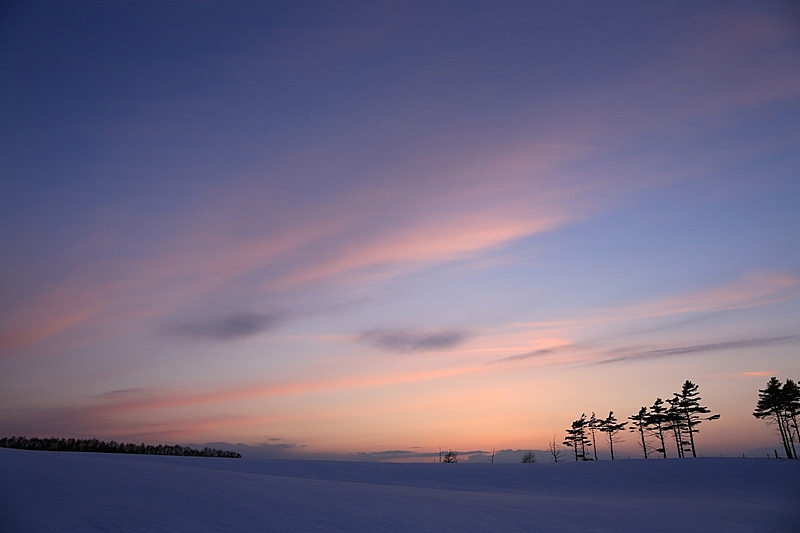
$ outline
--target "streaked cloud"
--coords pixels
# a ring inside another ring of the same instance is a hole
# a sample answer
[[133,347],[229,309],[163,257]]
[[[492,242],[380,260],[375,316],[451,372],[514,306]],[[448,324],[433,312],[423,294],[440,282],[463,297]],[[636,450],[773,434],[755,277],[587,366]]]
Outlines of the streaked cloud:
[[721,377],[726,378],[758,378],[771,377],[777,374],[773,369],[768,371],[749,371],[739,372],[727,374],[722,374]]
[[550,355],[557,351],[559,348],[548,348],[544,349],[541,349],[519,354],[506,357],[492,361],[491,363],[500,363],[518,361],[534,358],[538,358],[543,356]]
[[800,278],[787,273],[775,272],[755,272],[746,274],[731,282],[719,286],[623,307],[577,312],[579,317],[514,324],[520,328],[529,328],[534,330],[565,331],[584,328],[614,322],[632,321],[694,313],[712,313],[757,308],[800,298]]
[[789,274],[778,272],[755,272],[746,275],[730,283],[715,287],[620,310],[630,317],[653,317],[684,313],[717,312],[745,309],[759,307],[794,299],[800,298],[800,278]]
[[607,364],[625,362],[632,362],[669,357],[748,348],[755,348],[778,345],[787,345],[800,343],[800,335],[790,335],[780,337],[756,338],[696,345],[680,346],[646,350],[626,349],[622,348],[614,350],[616,353],[630,351],[624,355],[598,360],[594,364]]

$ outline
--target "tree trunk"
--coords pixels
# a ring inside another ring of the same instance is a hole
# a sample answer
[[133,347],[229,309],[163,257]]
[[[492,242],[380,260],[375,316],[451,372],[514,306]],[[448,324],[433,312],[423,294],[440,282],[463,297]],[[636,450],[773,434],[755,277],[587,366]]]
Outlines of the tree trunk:
[[667,458],[665,442],[663,431],[660,426],[658,429],[658,434],[662,447],[661,447],[663,458],[665,459]]
[[785,427],[785,422],[781,413],[777,409],[774,413],[775,420],[777,421],[780,433],[786,456],[788,459],[792,459],[793,455],[790,447],[789,446],[789,442],[787,432],[788,427]]
[[676,421],[675,425],[673,427],[673,431],[676,441],[676,446],[677,450],[678,458],[682,458],[684,457],[682,432]]
[[690,438],[690,442],[692,454],[693,457],[696,457],[695,444],[694,446],[693,435],[694,431],[693,430],[693,426],[689,412],[685,411],[687,422],[687,427]]
[[782,417],[784,421],[784,425],[785,429],[787,446],[787,452],[791,452],[791,457],[787,454],[787,458],[797,458],[797,454],[794,443],[794,436],[792,432],[792,427],[790,421],[789,414],[785,413]]
[[646,459],[648,458],[648,454],[646,442],[645,438],[644,429],[641,425],[639,429],[641,437],[643,453],[644,454],[644,458]]
[[791,432],[792,426],[794,427],[795,433],[800,443],[800,431],[798,431],[798,427],[796,415],[793,413],[787,413],[786,418],[786,422],[787,430],[790,436],[790,440],[792,444],[792,448],[794,453],[794,458],[797,459],[798,457],[796,449],[794,446],[794,439]]
[[797,437],[799,442],[800,442],[800,429],[798,429],[798,425],[796,413],[792,413],[791,417],[793,422],[794,430],[795,428],[795,433]]

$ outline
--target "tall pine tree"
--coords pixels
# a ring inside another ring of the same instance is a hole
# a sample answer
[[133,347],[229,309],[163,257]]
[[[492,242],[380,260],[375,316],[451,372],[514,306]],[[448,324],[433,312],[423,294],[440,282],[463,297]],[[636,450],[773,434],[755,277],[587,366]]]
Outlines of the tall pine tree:
[[[792,436],[791,428],[794,428],[794,435],[800,444],[800,429],[798,429],[798,423],[797,418],[800,413],[800,388],[792,379],[787,379],[783,387],[783,393],[782,395],[787,423],[790,427],[789,435]],[[795,458],[798,458],[797,453],[795,450]],[[789,440],[795,441],[793,438]]]
[[694,434],[699,432],[697,426],[703,421],[708,421],[720,419],[720,414],[714,414],[706,417],[700,416],[712,413],[707,407],[701,406],[699,402],[701,399],[698,393],[698,386],[687,379],[683,385],[680,393],[674,393],[678,400],[677,405],[677,410],[682,416],[689,439],[692,456],[696,457],[696,449],[694,439]]
[[781,383],[776,377],[772,377],[768,382],[766,388],[759,391],[759,399],[755,410],[753,414],[756,418],[765,419],[776,424],[779,432],[784,449],[787,458],[797,458],[796,451],[793,445],[792,426],[787,405],[790,401],[791,393],[787,394]]
[[619,432],[625,429],[627,422],[618,422],[612,411],[610,411],[608,417],[602,420],[600,430],[606,433],[608,443],[609,443],[611,458],[613,461],[615,459],[614,450],[614,442],[623,442],[620,438],[616,436]]
[[658,397],[651,407],[646,419],[646,425],[651,434],[655,436],[660,441],[660,447],[655,450],[662,454],[663,458],[667,458],[665,440],[665,432],[668,428],[668,420],[667,409],[664,405],[664,401]]
[[647,441],[646,437],[648,425],[648,417],[649,415],[647,407],[642,406],[637,414],[628,417],[632,422],[632,426],[629,428],[631,432],[638,432],[640,440],[638,444],[642,450],[645,459],[647,459],[650,447]]
[[591,416],[587,422],[587,426],[590,432],[594,457],[595,461],[598,461],[596,442],[596,432],[600,427],[600,420],[596,416],[595,412],[592,412]]
[[677,454],[679,458],[684,458],[686,450],[690,443],[684,437],[686,431],[685,422],[682,414],[679,408],[680,398],[676,392],[673,397],[666,401],[671,406],[667,409],[666,416],[666,421],[665,430],[672,433],[675,440]]
[[572,423],[570,428],[566,430],[566,436],[563,444],[574,449],[575,461],[584,460],[589,460],[586,456],[586,448],[592,445],[587,437],[586,432],[588,421],[583,413],[580,418]]

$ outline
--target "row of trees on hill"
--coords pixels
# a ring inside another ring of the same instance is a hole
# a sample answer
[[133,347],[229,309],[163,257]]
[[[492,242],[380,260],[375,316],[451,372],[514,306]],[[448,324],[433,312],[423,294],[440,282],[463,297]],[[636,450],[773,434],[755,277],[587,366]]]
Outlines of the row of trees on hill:
[[753,416],[760,419],[765,419],[768,423],[777,425],[787,459],[798,458],[795,442],[800,442],[800,432],[798,426],[797,418],[800,413],[800,388],[793,380],[787,379],[784,385],[774,376],[768,382],[766,388],[759,391],[759,398]]
[[[684,458],[690,451],[693,457],[697,456],[694,435],[699,432],[698,426],[704,421],[720,419],[720,414],[712,414],[708,408],[701,405],[697,385],[687,379],[680,390],[665,401],[658,397],[651,407],[644,406],[635,414],[628,417],[629,421],[619,421],[612,410],[606,418],[598,418],[594,412],[588,418],[584,413],[567,428],[563,444],[573,450],[576,461],[584,460],[597,460],[597,437],[605,438],[609,448],[611,459],[615,459],[614,445],[624,441],[620,434],[626,429],[637,434],[637,442],[646,460],[652,453],[658,453],[667,458],[667,443],[673,441],[678,458]],[[550,444],[550,452],[557,463],[560,454],[554,439]]]
[[190,456],[236,458],[241,458],[240,454],[236,452],[216,449],[207,447],[201,450],[178,445],[152,445],[125,443],[120,443],[113,441],[107,442],[96,439],[53,438],[28,438],[23,436],[0,438],[0,447],[34,450],[112,453],[141,454],[179,456]]

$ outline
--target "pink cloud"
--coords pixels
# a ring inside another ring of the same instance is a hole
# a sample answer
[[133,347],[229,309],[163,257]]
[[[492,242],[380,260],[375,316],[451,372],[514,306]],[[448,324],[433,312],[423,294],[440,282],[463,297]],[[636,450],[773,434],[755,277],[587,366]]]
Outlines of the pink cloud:
[[456,377],[487,371],[483,365],[392,374],[286,383],[194,393],[147,388],[113,392],[85,400],[78,405],[39,410],[34,409],[6,420],[9,431],[36,434],[59,432],[63,435],[113,435],[117,438],[154,439],[164,438],[175,439],[206,438],[210,434],[222,434],[226,428],[233,427],[246,431],[297,420],[301,413],[293,412],[280,415],[248,413],[247,403],[269,398],[298,395],[308,395],[346,390],[379,389],[399,385]]
[[[593,361],[599,358],[625,358],[632,354],[665,354],[695,351],[707,351],[715,347],[722,349],[748,343],[752,341],[762,342],[767,341],[777,342],[782,338],[753,339],[742,341],[699,342],[697,346],[668,347],[664,348],[645,346],[624,346],[618,354],[593,342],[585,344],[586,331],[594,331],[599,326],[691,313],[713,313],[762,307],[800,298],[800,279],[788,274],[776,272],[758,272],[745,275],[734,281],[720,286],[635,305],[624,307],[585,311],[574,318],[512,324],[493,339],[496,348],[489,353],[497,357],[493,362],[524,361],[528,364],[543,365],[556,362],[560,364]],[[788,336],[784,342],[794,342]]]
[[89,408],[94,414],[115,415],[133,412],[171,409],[192,406],[252,401],[264,398],[319,393],[340,390],[375,388],[440,379],[473,373],[486,370],[481,366],[469,366],[407,373],[286,383],[198,393],[185,393],[173,392],[157,394],[150,393],[113,399],[101,399],[100,403]]
[[568,217],[564,215],[532,219],[512,218],[499,212],[493,213],[470,214],[441,217],[437,220],[422,221],[400,229],[391,229],[363,238],[351,240],[317,261],[302,267],[285,277],[272,282],[274,287],[287,287],[317,281],[372,268],[388,268],[390,275],[423,265],[463,258],[507,243],[520,237],[552,229],[563,223]]
[[[286,231],[247,240],[224,241],[220,236],[184,237],[170,243],[149,257],[117,265],[116,275],[110,279],[97,273],[90,267],[66,280],[53,290],[33,296],[21,306],[6,313],[0,331],[0,352],[7,355],[69,331],[85,327],[102,326],[107,330],[99,334],[101,338],[128,331],[133,321],[150,320],[171,314],[196,297],[215,289],[234,279],[270,264],[335,230],[337,224],[330,220],[325,224],[310,224]],[[77,343],[87,343],[98,339],[98,334],[83,333]],[[208,240],[216,240],[215,246]]]
[[724,374],[719,377],[725,378],[760,378],[776,376],[778,374],[774,371],[745,371],[728,374]]
[[[241,214],[219,230],[207,222],[149,251],[150,255],[95,272],[90,265],[66,279],[53,291],[32,294],[19,308],[4,310],[0,325],[0,352],[7,355],[77,330],[83,333],[70,341],[79,344],[128,331],[133,322],[168,316],[207,294],[254,273],[263,272],[259,285],[264,292],[301,290],[310,284],[379,280],[437,263],[471,257],[531,234],[548,231],[608,207],[627,188],[646,185],[647,178],[624,176],[581,183],[558,175],[559,164],[591,153],[611,139],[628,138],[642,131],[681,121],[796,97],[800,92],[800,59],[795,47],[785,46],[796,41],[796,31],[790,22],[731,9],[716,18],[695,23],[658,64],[631,74],[609,86],[561,97],[541,119],[542,129],[504,146],[477,151],[425,152],[425,172],[394,171],[379,184],[327,199],[323,209],[307,207],[288,210],[262,197],[247,204],[246,213],[271,212],[260,227]],[[779,279],[760,279],[702,294],[688,295],[618,312],[656,316],[709,308],[732,309],[782,298]],[[244,189],[231,192],[220,210],[212,210],[211,219],[254,191]],[[204,212],[219,198],[204,198],[196,212]],[[787,278],[786,293],[796,294],[797,287]],[[106,329],[102,334],[87,331],[97,325]]]
[[[18,308],[6,311],[0,330],[0,349],[6,356],[58,336],[61,350],[70,342],[74,347],[133,330],[138,322],[169,316],[207,294],[258,272],[263,293],[303,290],[310,284],[379,280],[437,263],[467,258],[501,246],[521,237],[553,229],[589,211],[578,199],[581,191],[542,182],[529,191],[535,180],[525,180],[520,177],[538,163],[525,159],[516,162],[493,153],[477,158],[483,162],[472,171],[479,173],[464,178],[454,175],[418,188],[379,185],[367,187],[332,201],[324,212],[306,208],[277,209],[261,227],[236,219],[216,228],[201,224],[195,232],[180,235],[150,250],[148,256],[100,265],[87,265],[50,291],[33,295]],[[532,150],[541,153],[541,168],[548,168],[575,153],[572,147],[545,147]],[[480,180],[496,166],[500,179]],[[271,208],[267,205],[248,205],[247,210]]]

